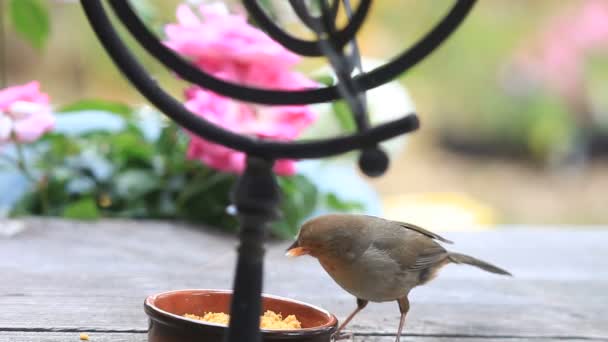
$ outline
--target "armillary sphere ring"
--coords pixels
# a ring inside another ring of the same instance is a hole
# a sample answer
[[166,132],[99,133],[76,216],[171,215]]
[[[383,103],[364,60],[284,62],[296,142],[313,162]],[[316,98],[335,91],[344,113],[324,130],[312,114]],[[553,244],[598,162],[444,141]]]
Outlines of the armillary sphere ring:
[[[82,0],[81,4],[96,34],[113,60],[125,75],[148,100],[173,120],[190,131],[213,142],[263,158],[274,159],[288,158],[292,159],[319,158],[343,153],[357,149],[367,149],[375,146],[382,141],[418,129],[419,123],[416,115],[409,115],[356,133],[332,138],[292,142],[266,141],[238,134],[216,126],[186,109],[183,104],[164,91],[135,58],[112,26],[101,0]],[[270,105],[290,105],[320,103],[340,99],[339,84],[321,88],[289,91],[266,89],[245,86],[219,79],[197,68],[168,48],[148,29],[125,0],[109,0],[116,15],[142,47],[169,69],[185,80],[228,97],[244,101]],[[443,42],[462,22],[474,4],[476,0],[456,0],[455,4],[441,21],[418,42],[386,64],[368,72],[356,76],[352,80],[358,91],[366,91],[386,83],[421,61]],[[361,15],[367,13],[371,0],[362,0],[350,21],[339,36],[352,37],[361,25],[356,22]],[[255,1],[245,0],[245,5],[250,9],[254,8]],[[259,20],[264,13],[256,13],[255,8],[250,14]],[[283,44],[272,29],[267,33]]]

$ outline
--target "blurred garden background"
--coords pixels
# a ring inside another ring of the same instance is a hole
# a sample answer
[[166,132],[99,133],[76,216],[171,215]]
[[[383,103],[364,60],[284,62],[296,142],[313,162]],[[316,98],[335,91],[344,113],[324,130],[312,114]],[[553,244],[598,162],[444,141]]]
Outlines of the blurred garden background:
[[[608,188],[608,14],[608,0],[534,1],[491,0],[478,2],[471,14],[451,38],[428,58],[400,78],[398,82],[406,88],[422,123],[421,128],[393,152],[392,166],[382,178],[366,180],[378,194],[383,214],[388,217],[430,225],[436,230],[465,229],[494,224],[607,224],[608,204],[605,193]],[[13,27],[8,0],[0,0],[2,11],[1,59],[2,87],[38,80],[56,108],[86,99],[100,99],[138,106],[147,103],[122,76],[101,47],[90,28],[77,1],[39,1],[48,12],[49,34],[46,41],[34,45]],[[394,56],[426,33],[452,5],[453,1],[408,1],[375,1],[359,40],[363,57],[384,61]],[[166,23],[174,22],[178,1],[132,0],[133,4],[152,29],[161,34]],[[160,84],[180,99],[186,85],[159,65],[127,39]],[[389,117],[406,114],[407,109],[387,97],[383,99],[382,112],[373,115]],[[303,60],[298,69],[305,73],[312,73],[323,65],[324,60]],[[343,163],[354,169],[357,163],[347,158]],[[281,12],[281,1],[271,1]]]

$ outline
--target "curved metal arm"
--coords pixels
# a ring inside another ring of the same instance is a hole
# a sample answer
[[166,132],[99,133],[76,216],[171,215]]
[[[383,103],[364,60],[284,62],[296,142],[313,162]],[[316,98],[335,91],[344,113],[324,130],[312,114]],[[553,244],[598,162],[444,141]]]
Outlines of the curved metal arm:
[[[252,17],[268,35],[288,49],[298,54],[305,56],[323,56],[323,52],[319,47],[317,41],[311,41],[300,39],[289,34],[276,24],[266,13],[256,0],[244,0],[243,3],[249,13]],[[355,35],[361,27],[368,13],[371,4],[371,0],[362,0],[346,27],[336,32],[336,37],[335,44],[340,48],[347,44]],[[296,13],[300,18],[304,17],[302,12],[296,10]],[[307,18],[305,23],[312,18]],[[333,4],[339,4],[338,0]],[[311,23],[308,23],[309,28]]]
[[151,78],[128,50],[112,26],[102,7],[101,1],[96,0],[82,0],[81,3],[90,22],[96,34],[115,63],[140,92],[153,104],[176,122],[190,131],[213,142],[257,156],[272,159],[278,159],[287,158],[291,159],[320,158],[343,153],[353,150],[374,146],[382,141],[418,129],[419,123],[417,115],[409,115],[397,120],[380,125],[363,132],[331,139],[284,143],[258,140],[231,132],[220,128],[197,116],[168,94]]
[[[262,104],[308,104],[332,101],[338,99],[340,95],[335,85],[317,89],[282,91],[243,86],[216,78],[193,66],[167,47],[163,45],[153,33],[149,31],[129,6],[128,1],[120,0],[110,0],[110,4],[121,21],[140,44],[146,50],[168,68],[187,81],[226,96],[240,100]],[[476,0],[457,0],[455,5],[437,26],[412,47],[388,63],[369,72],[358,75],[353,80],[358,90],[365,91],[384,84],[418,63],[436,48],[460,25],[471,9]],[[100,0],[80,0],[91,23],[98,32],[104,30],[97,25],[107,16]]]
[[[366,104],[363,100],[365,93],[358,89],[352,78],[352,72],[356,62],[359,61],[358,48],[355,38],[351,42],[353,48],[350,56],[345,55],[343,47],[333,44],[336,40],[337,29],[335,24],[335,20],[331,17],[331,9],[325,0],[321,2],[321,9],[322,13],[319,18],[308,17],[310,29],[319,37],[327,37],[327,39],[319,40],[319,47],[330,63],[338,80],[337,86],[341,96],[350,108],[358,130],[363,131],[369,128],[369,121],[367,113]],[[298,8],[300,12],[308,13],[308,10],[303,2],[297,2],[292,4],[294,8]]]
[[[306,26],[310,28],[314,25],[316,20],[318,23],[318,18],[312,18],[308,12],[309,11],[302,11],[302,7],[297,6],[302,3],[302,0],[288,0],[291,6],[295,13],[298,17]],[[340,5],[340,0],[336,0],[332,3],[331,10],[331,16],[332,20],[336,20]]]

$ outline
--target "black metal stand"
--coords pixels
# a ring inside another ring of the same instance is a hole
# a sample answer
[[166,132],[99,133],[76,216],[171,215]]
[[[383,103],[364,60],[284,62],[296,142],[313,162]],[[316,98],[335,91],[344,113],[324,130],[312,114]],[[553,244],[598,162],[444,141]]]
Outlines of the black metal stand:
[[229,330],[226,340],[230,342],[240,342],[245,341],[258,342],[262,340],[259,330],[261,308],[261,300],[264,253],[264,239],[267,233],[267,225],[279,216],[278,208],[280,201],[279,187],[272,169],[274,162],[255,157],[248,156],[246,170],[237,183],[233,195],[233,201],[236,206],[241,225],[240,236],[240,244],[238,250],[238,258],[233,286],[234,290],[231,306],[231,320],[230,325],[239,328]]

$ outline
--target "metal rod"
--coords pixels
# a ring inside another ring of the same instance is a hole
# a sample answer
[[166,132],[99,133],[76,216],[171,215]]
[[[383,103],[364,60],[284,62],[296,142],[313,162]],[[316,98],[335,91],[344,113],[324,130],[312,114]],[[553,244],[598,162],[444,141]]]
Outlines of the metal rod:
[[[346,57],[350,61],[349,65],[351,69],[350,72],[352,73],[353,69],[357,68],[360,74],[364,72],[362,64],[360,50],[357,41],[356,37],[353,37],[349,44],[351,48],[350,54]],[[362,107],[366,109],[365,115],[355,116],[355,120],[358,130],[361,131],[369,128],[370,125],[369,114],[367,111],[367,97],[366,92],[361,92],[357,95],[362,105]],[[342,0],[345,10],[347,17],[351,18],[353,15],[352,8],[349,0]]]
[[228,342],[261,342],[260,327],[260,316],[262,309],[262,302],[261,298],[263,277],[264,239],[267,234],[268,224],[279,216],[278,208],[280,200],[279,189],[273,170],[273,162],[258,157],[248,156],[246,170],[237,182],[233,196],[233,201],[236,206],[241,225],[240,236],[240,244],[238,248],[238,258],[233,287],[233,295],[231,305],[231,315],[228,333],[225,339]]
[[[317,35],[320,48],[328,59],[333,68],[338,79],[338,88],[342,97],[346,102],[350,108],[359,131],[365,131],[369,126],[367,118],[367,110],[359,94],[364,93],[352,80],[353,60],[344,54],[342,47],[332,44],[335,40],[336,27],[335,22],[331,17],[331,10],[326,0],[320,0],[322,12],[321,17],[319,21],[311,21],[311,28]],[[294,4],[297,6],[305,6],[302,4]],[[358,52],[354,51],[351,53],[355,54]],[[329,39],[322,39],[326,37]]]
[[[311,41],[302,39],[295,37],[284,30],[273,21],[259,4],[256,0],[243,0],[244,5],[250,15],[267,34],[280,43],[288,49],[303,56],[322,56],[323,54],[319,48],[316,41]],[[356,10],[352,20],[349,21],[345,28],[336,33],[336,44],[343,46],[349,42],[354,37],[361,27],[369,11],[372,0],[363,0]],[[310,21],[315,21],[315,18],[303,12],[296,12],[297,15],[306,18],[305,25],[311,24]],[[337,15],[337,7],[331,9],[332,17],[335,18],[334,9]],[[302,4],[302,0],[296,0],[295,2]],[[291,2],[293,8],[295,3]],[[336,0],[336,4],[340,3]]]
[[[317,18],[310,15],[309,11],[303,10],[306,6],[301,6],[304,0],[288,0],[292,8],[298,17],[309,29],[314,30],[311,26],[316,24],[312,23],[321,19]],[[336,20],[339,11],[339,7],[340,1],[338,0],[333,0],[331,8],[331,14],[332,20]]]

